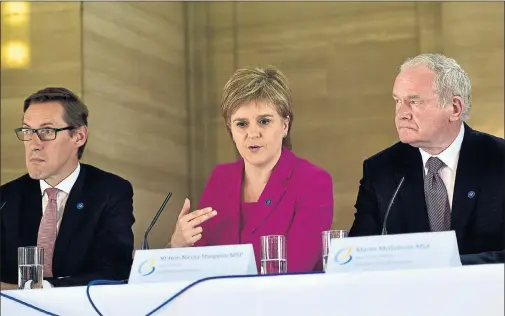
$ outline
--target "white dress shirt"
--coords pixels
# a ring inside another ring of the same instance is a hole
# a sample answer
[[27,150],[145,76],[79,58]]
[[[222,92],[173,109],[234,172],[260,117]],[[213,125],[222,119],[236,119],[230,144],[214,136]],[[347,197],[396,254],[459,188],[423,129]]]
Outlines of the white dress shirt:
[[[78,162],[76,169],[66,178],[54,187],[59,190],[57,194],[57,233],[59,229],[63,215],[64,210],[69,194],[79,175],[80,171],[80,165]],[[44,180],[40,180],[40,185],[42,197],[42,210],[44,215],[47,206],[48,200],[48,196],[45,192],[45,189],[53,187]],[[53,288],[52,284],[45,279],[43,282],[43,288]],[[31,281],[29,281],[25,284],[25,288],[28,289],[31,287]]]
[[464,135],[464,126],[465,125],[461,124],[460,132],[451,145],[439,154],[437,155],[432,155],[420,149],[421,154],[424,168],[425,176],[429,170],[426,166],[427,160],[431,157],[437,157],[445,164],[439,171],[440,176],[446,188],[449,201],[450,208],[452,212],[452,206],[454,187],[459,156],[461,147],[463,141]]

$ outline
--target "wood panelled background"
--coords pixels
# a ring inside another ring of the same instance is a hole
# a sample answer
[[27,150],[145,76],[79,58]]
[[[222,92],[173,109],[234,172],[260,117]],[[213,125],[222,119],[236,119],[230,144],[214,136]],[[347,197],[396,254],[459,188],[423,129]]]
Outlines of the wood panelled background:
[[441,28],[443,32],[442,42],[444,52],[459,61],[469,75],[472,82],[473,93],[471,118],[469,122],[473,127],[504,138],[504,27],[504,3],[465,3],[447,2],[441,5]]
[[21,115],[22,99],[35,90],[50,85],[64,85],[82,95],[90,110],[90,137],[83,161],[118,174],[130,180],[135,189],[136,245],[140,243],[142,235],[168,191],[175,193],[149,239],[153,248],[163,246],[168,240],[184,198],[190,196],[195,207],[210,172],[215,164],[235,160],[237,156],[220,116],[219,105],[222,87],[237,67],[275,64],[288,76],[294,91],[294,123],[292,133],[295,153],[330,171],[334,181],[335,211],[334,228],[348,228],[352,222],[363,159],[397,141],[394,125],[394,106],[391,96],[392,85],[399,66],[404,59],[422,52],[441,52],[455,58],[471,76],[474,92],[471,125],[476,128],[503,137],[504,71],[503,3],[369,2],[292,2],[110,2],[56,3],[32,3],[32,66],[26,70],[2,70],[2,105],[1,182],[5,183],[25,172],[21,145],[12,132]]
[[162,216],[150,235],[151,247],[160,247],[166,245],[185,197],[189,195],[188,153],[189,149],[186,86],[186,69],[183,4],[176,2],[152,2],[148,3],[134,2],[83,2],[83,98],[90,108],[90,137],[86,155],[86,161],[127,178],[134,185],[135,227],[136,243],[140,243],[143,234],[169,191],[174,193]]

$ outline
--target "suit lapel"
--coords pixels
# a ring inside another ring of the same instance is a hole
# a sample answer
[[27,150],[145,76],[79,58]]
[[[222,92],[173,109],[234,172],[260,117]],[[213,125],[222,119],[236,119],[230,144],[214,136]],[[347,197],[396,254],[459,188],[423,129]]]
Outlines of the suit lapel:
[[38,234],[39,228],[43,213],[42,208],[42,194],[39,181],[28,178],[26,185],[26,190],[22,195],[22,199],[20,202],[21,207],[18,213],[22,216],[18,220],[18,226],[20,230],[20,246],[36,246],[37,244]]
[[254,211],[254,214],[246,224],[243,231],[247,234],[251,234],[255,232],[272,212],[274,211],[279,204],[286,191],[287,182],[289,179],[296,159],[293,153],[286,149],[284,149],[279,160],[274,168],[268,181],[259,199]]
[[397,186],[402,176],[406,176],[402,187],[397,195],[401,198],[403,209],[398,211],[402,212],[407,226],[406,232],[425,232],[430,231],[429,220],[425,201],[424,190],[423,167],[421,154],[417,148],[406,145],[405,149],[406,151],[403,172],[397,173]]
[[[242,185],[244,164],[243,160],[241,160],[236,162],[232,171],[228,175],[228,179],[222,184],[227,188],[221,192],[225,193],[222,197],[222,199],[227,206],[223,209],[229,209],[230,213],[226,221],[225,227],[220,228],[224,231],[230,231],[231,233],[225,236],[227,244],[236,244],[240,243],[240,238],[241,218],[240,214],[241,210],[241,189]],[[220,209],[217,209],[219,214]]]
[[455,230],[458,240],[463,237],[464,231],[470,215],[474,207],[476,199],[478,198],[481,183],[479,175],[481,167],[477,162],[479,161],[477,156],[482,153],[478,152],[475,147],[475,138],[474,131],[465,124],[465,133],[460,152],[457,168],[453,198],[451,218],[451,229]]
[[61,219],[60,227],[55,245],[53,261],[53,271],[57,271],[59,265],[64,260],[66,251],[72,239],[72,235],[76,233],[78,226],[83,223],[83,218],[86,212],[89,211],[89,206],[87,202],[87,197],[84,191],[86,179],[86,170],[85,166],[81,164],[81,169],[78,177],[74,185],[71,190],[66,202],[62,220]]

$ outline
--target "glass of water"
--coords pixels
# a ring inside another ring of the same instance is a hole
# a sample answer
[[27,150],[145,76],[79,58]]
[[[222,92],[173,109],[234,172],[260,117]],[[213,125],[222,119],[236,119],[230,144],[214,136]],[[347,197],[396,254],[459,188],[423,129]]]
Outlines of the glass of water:
[[323,270],[326,271],[326,268],[328,256],[330,249],[331,244],[331,240],[337,238],[345,238],[349,235],[347,230],[329,230],[327,231],[323,231],[322,234],[322,246],[323,244],[322,250]]
[[281,235],[271,235],[269,236],[262,236],[260,240],[261,242],[261,274],[272,274],[287,273],[286,243],[285,236]]
[[18,247],[18,289],[24,289],[26,284],[29,282],[30,284],[29,288],[43,288],[43,275],[44,253],[44,249],[39,247]]

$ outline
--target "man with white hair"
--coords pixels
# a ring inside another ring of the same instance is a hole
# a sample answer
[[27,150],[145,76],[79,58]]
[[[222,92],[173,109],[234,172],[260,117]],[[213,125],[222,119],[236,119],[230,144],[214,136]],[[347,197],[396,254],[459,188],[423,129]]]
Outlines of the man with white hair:
[[[504,262],[505,234],[505,140],[500,138],[474,130],[466,123],[471,105],[471,84],[468,76],[455,60],[439,54],[422,54],[403,62],[394,84],[393,96],[396,106],[395,124],[401,141],[365,160],[356,205],[355,219],[349,235],[358,236],[455,230],[457,238],[462,264],[471,264]],[[387,209],[403,178],[403,183],[399,189],[387,218],[385,219]]]

